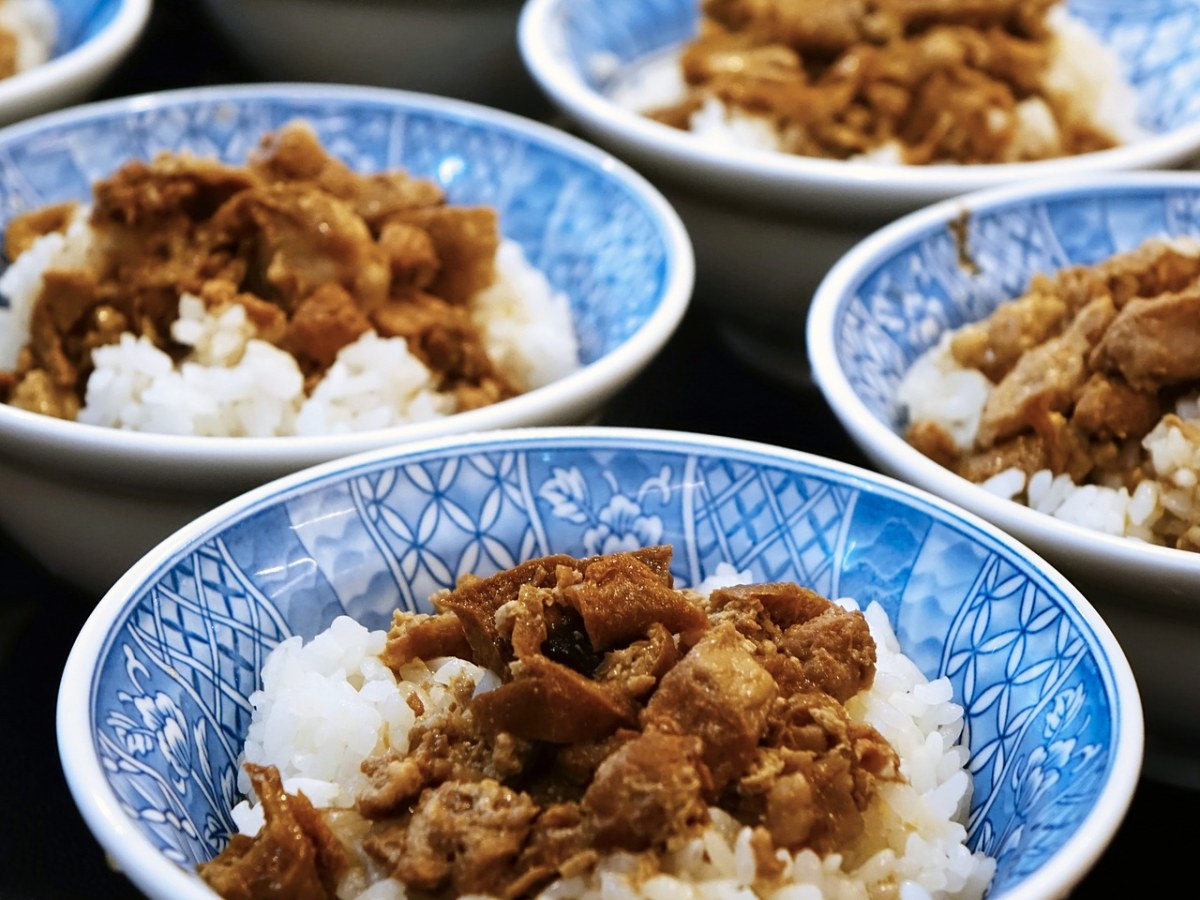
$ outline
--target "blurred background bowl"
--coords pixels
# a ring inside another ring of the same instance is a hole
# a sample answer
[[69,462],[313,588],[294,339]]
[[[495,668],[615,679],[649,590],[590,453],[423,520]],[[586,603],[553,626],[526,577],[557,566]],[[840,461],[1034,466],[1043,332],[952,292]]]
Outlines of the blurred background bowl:
[[[991,896],[1039,898],[1065,896],[1095,862],[1125,814],[1141,769],[1142,723],[1137,687],[1121,650],[1100,617],[1064,578],[1018,542],[975,517],[883,476],[807,454],[733,439],[661,431],[583,427],[456,436],[372,452],[301,472],[243,495],[181,529],[140,560],[102,599],[78,636],[62,676],[57,715],[59,747],[69,786],[89,827],[119,869],[152,899],[212,897],[191,869],[218,851],[231,824],[237,761],[263,656],[289,634],[311,637],[345,613],[373,629],[388,628],[393,607],[411,603],[428,611],[427,596],[467,573],[487,574],[551,552],[583,556],[663,542],[674,546],[672,572],[678,586],[697,585],[725,562],[761,581],[799,581],[826,596],[880,602],[896,630],[900,646],[930,678],[946,676],[965,711],[974,786],[967,823],[970,846],[999,858]],[[120,731],[127,717],[149,700],[174,740]]]
[[48,60],[0,81],[0,124],[8,124],[17,120],[72,104],[83,99],[104,80],[130,51],[143,32],[151,10],[151,0],[53,0],[55,39]]
[[480,102],[511,111],[530,113],[541,98],[536,86],[523,67],[516,46],[516,26],[521,0],[198,0],[233,49],[253,69],[267,79],[366,84],[432,93]]
[[968,190],[1077,172],[1176,167],[1186,164],[1200,151],[1200,6],[1175,0],[1149,0],[1143,3],[1067,2],[1066,7],[1114,51],[1137,95],[1137,118],[1147,137],[1114,149],[1061,159],[1016,164],[906,166],[812,158],[768,151],[727,147],[651,120],[615,103],[610,93],[642,63],[670,52],[696,36],[700,6],[693,0],[614,4],[598,0],[527,0],[517,30],[523,60],[541,88],[576,127],[650,176],[681,214],[695,245],[698,269],[696,303],[712,309],[728,347],[760,373],[789,384],[808,385],[811,372],[805,358],[804,313],[823,274],[855,242],[898,215]]
[[[998,496],[940,466],[905,441],[903,411],[896,395],[898,383],[916,358],[937,343],[944,331],[984,317],[1000,303],[1023,292],[1031,276],[1076,264],[1092,264],[1155,236],[1200,235],[1200,172],[1149,172],[1094,175],[989,190],[942,202],[898,220],[860,243],[833,268],[814,297],[808,324],[809,349],[816,382],[836,416],[873,465],[894,476],[981,515],[1027,543],[1072,580],[1109,623],[1129,657],[1141,687],[1148,732],[1147,772],[1156,777],[1200,788],[1200,722],[1195,715],[1200,696],[1200,555],[1090,530]],[[966,215],[965,250],[978,268],[974,275],[961,266],[956,231]]]
[[307,465],[377,446],[445,433],[531,425],[586,423],[656,355],[682,319],[692,294],[693,257],[684,227],[659,193],[631,169],[582,141],[530,120],[443,98],[366,87],[255,85],[183,90],[109,101],[55,113],[0,132],[0,227],[20,211],[71,198],[87,200],[94,180],[111,174],[121,162],[165,151],[189,151],[240,165],[264,133],[300,116],[313,124],[324,146],[360,172],[399,168],[442,185],[449,201],[496,207],[502,234],[522,245],[531,264],[546,273],[553,289],[568,294],[583,366],[559,380],[499,403],[451,416],[386,429],[325,437],[227,438],[158,435],[80,424],[0,405],[0,525],[49,570],[98,596],[152,544],[195,516],[246,489]]

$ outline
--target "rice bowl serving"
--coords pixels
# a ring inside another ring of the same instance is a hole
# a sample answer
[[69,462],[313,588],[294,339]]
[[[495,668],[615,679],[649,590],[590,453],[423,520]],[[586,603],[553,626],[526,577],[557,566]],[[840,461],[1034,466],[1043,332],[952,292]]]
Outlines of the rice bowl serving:
[[[0,526],[54,573],[99,592],[154,542],[210,506],[273,477],[371,447],[452,432],[588,421],[656,354],[679,323],[691,297],[694,262],[687,232],[661,194],[636,172],[588,144],[541,123],[446,98],[355,86],[257,84],[165,92],[80,106],[16,124],[0,135],[0,205],[5,245],[0,337]],[[279,373],[277,383],[260,378],[257,367]]]
[[1139,774],[1141,725],[1136,688],[1104,623],[1067,581],[1006,535],[896,481],[793,451],[710,436],[579,426],[479,433],[387,447],[287,477],[214,510],[168,540],[116,584],[80,632],[63,675],[58,740],[72,793],[99,842],[138,888],[156,900],[212,900],[208,876],[250,885],[271,847],[307,845],[298,867],[312,890],[416,894],[591,895],[592,875],[617,894],[692,895],[697,878],[719,893],[811,896],[813,879],[863,897],[862,884],[916,877],[915,896],[949,891],[1033,899],[1065,895],[1093,865],[1123,816]]
[[[970,805],[970,774],[962,738],[963,717],[945,678],[931,683],[901,651],[882,608],[874,603],[862,618],[853,600],[835,605],[795,585],[751,585],[727,567],[683,597],[683,611],[649,588],[632,602],[623,589],[670,560],[669,547],[583,560],[551,557],[432,598],[440,618],[396,612],[390,631],[371,631],[344,616],[307,643],[291,637],[267,656],[241,761],[240,787],[251,799],[232,810],[242,834],[200,872],[222,896],[255,896],[254,886],[281,869],[278,856],[264,869],[263,847],[277,844],[290,827],[285,806],[310,801],[328,831],[316,846],[316,876],[297,861],[305,879],[335,886],[330,898],[404,898],[407,888],[441,896],[636,897],[786,896],[803,885],[826,896],[884,896],[900,888],[932,897],[982,897],[996,862],[967,848],[963,818]],[[565,664],[586,676],[592,671],[565,655],[560,626],[550,626],[549,642],[520,649],[510,674],[478,662],[487,652],[456,595],[495,592],[485,604],[518,647],[531,614],[549,624],[582,602],[588,635],[607,634],[624,604],[659,606],[649,621],[670,621],[692,610],[712,623],[702,637],[684,635],[678,661],[646,663],[656,626],[622,650],[636,628],[603,655],[588,689],[540,669]],[[589,707],[588,692],[604,685],[637,695],[644,731],[572,721],[573,716],[605,717]],[[531,679],[543,685],[536,711],[501,696]],[[468,763],[480,752],[455,748],[482,739],[494,762]],[[454,644],[472,653],[473,661],[440,654]],[[598,589],[608,610],[576,599]],[[529,610],[530,589],[542,593],[543,611]],[[670,757],[670,776],[646,755]],[[451,847],[439,847],[437,835],[457,835]],[[340,852],[347,858],[337,867],[322,863]],[[453,812],[438,805],[475,799]],[[861,632],[851,643],[845,635],[856,621]],[[695,766],[694,784],[678,774]]]
[[1027,291],[997,308],[987,319],[946,331],[936,345],[916,360],[896,389],[907,422],[907,439],[925,454],[996,495],[1019,501],[1041,512],[1098,531],[1192,551],[1200,550],[1200,362],[1196,349],[1195,293],[1200,282],[1200,243],[1188,236],[1169,240],[1158,238],[1089,266],[1079,265],[1033,279]]
[[0,280],[8,306],[0,309],[0,399],[26,409],[103,426],[170,434],[224,436],[314,435],[378,429],[453,414],[547,384],[580,366],[567,297],[552,292],[544,276],[529,265],[519,244],[501,238],[490,210],[449,206],[436,186],[392,172],[358,177],[324,152],[310,126],[297,121],[265,137],[249,168],[224,167],[205,160],[161,155],[148,166],[130,164],[94,187],[95,203],[35,210],[9,224],[10,265]]

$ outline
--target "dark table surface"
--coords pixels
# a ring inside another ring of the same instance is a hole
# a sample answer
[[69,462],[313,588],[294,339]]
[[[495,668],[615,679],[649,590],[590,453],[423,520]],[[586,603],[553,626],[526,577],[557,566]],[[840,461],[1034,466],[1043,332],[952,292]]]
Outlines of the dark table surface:
[[[140,896],[121,875],[110,870],[69,795],[59,763],[54,726],[55,701],[61,669],[73,641],[95,600],[51,576],[0,532],[0,710],[7,725],[0,743],[0,899],[133,898]],[[867,465],[815,390],[786,388],[761,378],[725,351],[703,303],[703,285],[697,285],[697,301],[659,358],[607,408],[603,424],[651,427],[727,435],[795,448],[859,465]],[[96,99],[178,87],[264,80],[227,51],[194,0],[158,0],[148,28],[133,54],[95,94]],[[1168,883],[1177,866],[1146,866],[1150,860],[1184,862],[1192,843],[1189,830],[1175,824],[1200,795],[1146,778],[1142,780],[1122,828],[1074,896],[1100,898],[1131,887],[1156,892]],[[540,108],[541,98],[529,98],[532,109]]]

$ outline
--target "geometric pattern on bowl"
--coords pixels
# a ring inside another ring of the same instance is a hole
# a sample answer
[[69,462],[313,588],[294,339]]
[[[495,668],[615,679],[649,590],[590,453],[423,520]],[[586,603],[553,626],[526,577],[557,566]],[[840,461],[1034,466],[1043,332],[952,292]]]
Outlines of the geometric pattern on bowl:
[[114,100],[38,119],[33,128],[17,125],[6,135],[0,162],[0,229],[17,213],[50,203],[90,199],[93,182],[110,176],[127,160],[147,160],[159,152],[190,153],[241,166],[264,134],[300,117],[312,123],[325,149],[358,172],[398,169],[439,183],[452,203],[495,207],[503,235],[521,244],[530,263],[545,273],[554,289],[569,295],[583,363],[592,363],[627,340],[657,309],[671,270],[666,247],[671,243],[660,227],[659,214],[594,159],[579,158],[577,146],[562,147],[557,133],[548,128],[535,135],[527,134],[529,123],[488,109],[404,92],[332,86],[257,85],[244,88],[202,88],[160,93],[150,97]]
[[157,849],[187,869],[218,852],[233,825],[227,811],[237,800],[235,761],[250,718],[249,703],[265,654],[288,634],[311,636],[343,612],[374,628],[386,627],[393,607],[425,608],[425,597],[465,573],[488,574],[533,556],[557,551],[581,556],[658,543],[674,544],[673,574],[680,586],[696,584],[725,561],[759,581],[797,580],[825,594],[881,603],[907,652],[929,677],[947,676],[966,715],[974,787],[969,820],[970,845],[1000,860],[992,892],[1001,892],[1051,860],[1094,813],[1113,767],[1119,735],[1129,715],[1105,648],[1068,585],[1001,534],[885,479],[828,461],[733,441],[609,428],[531,435],[513,432],[359,458],[353,466],[290,479],[282,490],[259,491],[230,517],[176,545],[128,596],[106,637],[87,697],[94,743],[105,777],[126,815]]
[[[1125,0],[1068,0],[1065,4],[1072,16],[1087,25],[1118,57],[1122,74],[1138,95],[1138,122],[1149,131],[1158,135],[1200,120],[1200,6],[1189,0],[1146,0],[1132,3]],[[656,55],[693,38],[699,25],[696,0],[650,0],[622,6],[620,15],[613,15],[609,4],[600,0],[562,0],[555,29],[561,32],[566,55],[577,63],[581,76],[595,91],[603,93],[610,84],[616,64],[626,64]]]

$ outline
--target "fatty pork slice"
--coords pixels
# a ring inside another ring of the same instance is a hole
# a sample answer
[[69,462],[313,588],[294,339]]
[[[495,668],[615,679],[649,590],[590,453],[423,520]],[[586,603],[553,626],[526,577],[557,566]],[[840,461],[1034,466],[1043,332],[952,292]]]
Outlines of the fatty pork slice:
[[563,589],[564,598],[580,613],[593,648],[600,652],[644,636],[651,624],[660,623],[675,634],[705,628],[707,617],[702,609],[663,581],[660,574],[632,554],[618,554],[595,559],[583,566],[583,581]]
[[385,303],[391,280],[391,267],[384,251],[376,243],[366,224],[347,202],[304,183],[282,182],[241,191],[213,216],[212,227],[248,252],[247,288],[277,303],[290,314],[318,288],[329,283],[338,284],[351,295],[366,314]]
[[264,136],[250,162],[249,169],[266,183],[287,182],[308,183],[350,204],[377,235],[387,218],[395,213],[445,203],[445,192],[436,182],[412,177],[403,171],[393,170],[377,173],[357,173],[326,151],[311,124],[302,120],[293,120],[274,132]]
[[623,744],[601,763],[581,802],[582,809],[590,818],[597,848],[636,851],[668,848],[673,842],[709,820],[705,796],[712,788],[707,766],[702,761],[703,744],[699,737],[648,731]]
[[470,577],[462,579],[453,591],[435,597],[434,602],[439,609],[456,616],[460,622],[465,639],[470,647],[473,661],[503,676],[507,674],[509,664],[513,657],[512,646],[497,626],[497,611],[506,604],[516,600],[523,584],[545,589],[557,585],[559,566],[574,569],[577,561],[568,555],[552,555],[531,560],[485,578]]
[[449,781],[423,792],[410,817],[381,825],[364,842],[364,848],[410,890],[436,892],[447,891],[449,896],[490,894],[509,877],[512,867],[522,851],[540,809],[529,796],[490,779],[474,782]]
[[1119,372],[1134,389],[1150,391],[1200,378],[1200,288],[1193,286],[1189,290],[1148,299],[1133,299],[1123,306],[1104,334],[1092,355],[1092,363],[1097,369]]
[[1089,376],[1086,358],[1116,314],[1112,298],[1106,295],[1095,299],[1082,309],[1061,334],[1026,352],[991,393],[982,412],[976,440],[977,448],[986,449],[1031,428],[1030,410],[1062,412],[1068,409]]
[[292,795],[284,792],[277,768],[247,763],[246,769],[264,810],[265,823],[254,838],[236,833],[220,855],[198,867],[198,874],[225,900],[253,900],[267,896],[304,900],[336,900],[336,884],[349,865],[348,855],[322,817],[302,793]]
[[777,702],[769,729],[751,773],[738,784],[741,797],[762,803],[762,819],[775,844],[793,851],[807,847],[822,855],[856,840],[866,827],[863,816],[877,792],[879,781],[901,781],[898,754],[872,726],[852,720],[844,706],[823,692],[799,692]]
[[561,744],[569,744],[598,740],[612,734],[618,727],[634,725],[636,718],[636,705],[618,686],[596,682],[566,666],[536,654],[514,664],[514,678],[498,687],[475,697],[471,708],[483,731],[489,734],[508,733],[523,739]]
[[[563,592],[582,581],[588,568],[605,557],[576,558],[563,554],[554,554],[530,560],[485,578],[470,577],[462,579],[455,589],[435,597],[435,603],[440,610],[451,613],[459,618],[474,661],[504,676],[514,655],[510,641],[501,631],[497,623],[497,612],[504,606],[517,600],[523,585]],[[670,572],[671,547],[659,545],[620,554],[638,561],[652,574],[654,580],[667,587],[673,584]]]
[[775,627],[772,641],[781,652],[769,655],[764,663],[782,691],[821,691],[842,703],[873,684],[877,650],[862,612],[846,610],[811,589],[792,583],[775,583],[733,587],[713,591],[711,603],[719,609],[736,605],[759,604]]
[[753,758],[756,747],[766,727],[771,706],[777,695],[776,683],[755,657],[752,643],[741,636],[731,623],[722,623],[710,629],[663,678],[642,714],[643,729],[699,737],[703,743],[702,760],[711,773],[714,790],[718,791],[742,773]]

